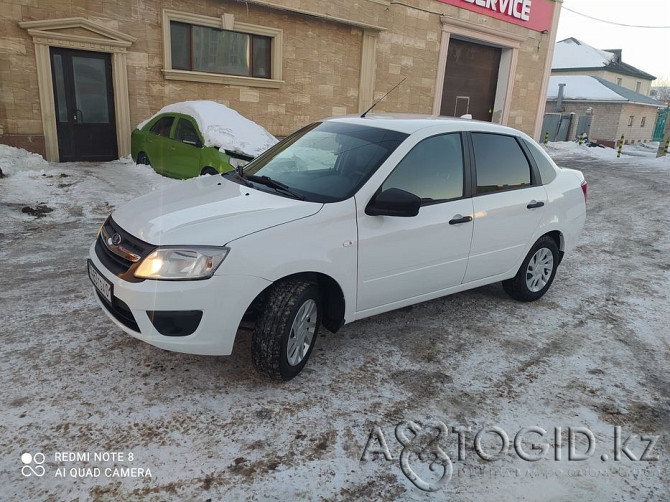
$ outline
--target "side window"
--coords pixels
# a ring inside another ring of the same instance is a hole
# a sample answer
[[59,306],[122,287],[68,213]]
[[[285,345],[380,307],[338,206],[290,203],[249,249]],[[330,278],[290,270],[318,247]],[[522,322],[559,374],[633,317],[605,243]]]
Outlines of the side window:
[[556,170],[552,162],[548,159],[546,154],[535,142],[525,141],[525,143],[530,151],[533,158],[539,170],[542,183],[544,185],[549,183],[555,179],[557,175]]
[[486,193],[531,185],[531,170],[528,161],[516,139],[512,136],[486,133],[472,133],[476,166],[477,194]]
[[199,145],[200,141],[197,132],[195,128],[191,122],[185,119],[181,118],[178,123],[176,128],[175,135],[175,139],[178,141],[187,143],[195,145]]
[[168,116],[160,118],[151,128],[150,132],[158,135],[164,137],[169,137],[170,132],[172,125],[174,121],[174,117]]
[[464,176],[463,171],[463,151],[460,133],[454,133],[427,138],[415,146],[400,162],[382,185],[382,190],[393,188],[401,189],[419,196],[424,204],[463,197]]

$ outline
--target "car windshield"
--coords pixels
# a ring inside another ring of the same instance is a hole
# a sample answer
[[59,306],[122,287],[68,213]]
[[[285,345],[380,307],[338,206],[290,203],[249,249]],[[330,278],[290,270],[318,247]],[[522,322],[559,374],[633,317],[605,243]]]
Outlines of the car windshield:
[[403,133],[362,125],[331,122],[323,122],[309,125],[283,140],[244,168],[244,175],[254,188],[289,197],[294,196],[311,202],[336,202],[351,197],[378,168],[408,135]]

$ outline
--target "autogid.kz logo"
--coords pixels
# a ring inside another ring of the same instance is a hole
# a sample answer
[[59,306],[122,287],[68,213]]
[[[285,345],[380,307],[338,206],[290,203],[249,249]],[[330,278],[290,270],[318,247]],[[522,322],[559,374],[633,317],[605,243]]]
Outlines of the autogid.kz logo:
[[45,473],[45,467],[42,465],[45,461],[45,455],[39,452],[34,454],[28,453],[26,452],[21,455],[21,460],[23,464],[21,468],[21,472],[24,477],[36,476],[41,478]]

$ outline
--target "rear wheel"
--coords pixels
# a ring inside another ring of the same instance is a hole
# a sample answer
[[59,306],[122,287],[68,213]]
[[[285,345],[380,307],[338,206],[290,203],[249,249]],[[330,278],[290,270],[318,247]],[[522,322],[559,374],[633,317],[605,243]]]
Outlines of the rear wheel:
[[252,339],[252,358],[254,366],[259,372],[276,380],[290,380],[299,374],[306,364],[313,349],[321,321],[321,296],[317,285],[300,279],[290,279],[276,284],[267,295],[263,310],[256,323]]
[[139,165],[145,165],[149,166],[151,165],[148,157],[144,152],[140,152],[137,157],[137,162],[135,162]]
[[532,247],[514,278],[502,282],[505,291],[514,299],[527,302],[536,300],[543,296],[551,285],[554,279],[559,261],[559,253],[555,240],[548,236],[543,236]]
[[201,175],[214,175],[219,173],[212,167],[206,167],[201,171]]

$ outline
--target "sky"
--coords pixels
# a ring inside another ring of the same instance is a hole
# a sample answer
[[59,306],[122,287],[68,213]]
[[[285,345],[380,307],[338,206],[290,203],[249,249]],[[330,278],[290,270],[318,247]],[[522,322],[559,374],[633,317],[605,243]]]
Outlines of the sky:
[[[623,49],[622,56],[623,61],[655,76],[670,80],[670,0],[564,0],[558,28],[557,41],[573,37],[599,49]],[[608,24],[583,17],[567,10],[566,8],[600,19],[619,23],[648,26],[665,26],[665,29],[631,28]]]

